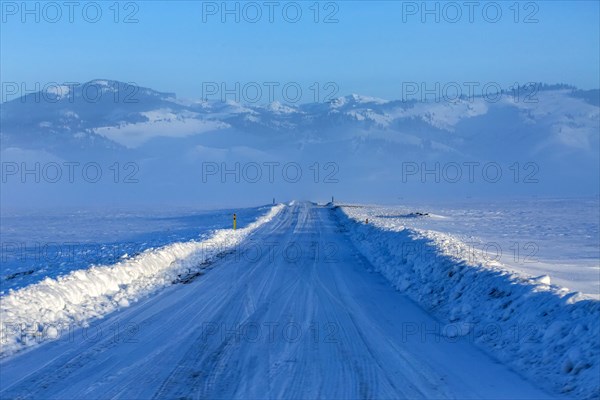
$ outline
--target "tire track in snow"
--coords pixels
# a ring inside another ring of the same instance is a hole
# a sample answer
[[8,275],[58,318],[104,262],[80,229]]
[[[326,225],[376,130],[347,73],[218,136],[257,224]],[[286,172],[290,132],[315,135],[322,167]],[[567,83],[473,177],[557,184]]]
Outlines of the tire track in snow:
[[[421,342],[418,337],[402,338],[401,330],[404,323],[430,323],[434,319],[404,296],[394,291],[379,275],[368,272],[369,266],[339,228],[328,210],[305,204],[296,204],[256,231],[250,239],[263,243],[276,240],[280,246],[294,242],[309,250],[293,263],[279,254],[272,260],[265,254],[255,262],[248,262],[232,254],[218,261],[209,273],[187,285],[180,285],[139,303],[108,319],[108,324],[118,317],[143,323],[139,343],[126,345],[100,341],[96,343],[48,343],[1,365],[0,396],[26,394],[29,389],[36,398],[187,398],[438,398],[542,398],[547,396],[464,340],[453,343]],[[223,324],[234,328],[246,323],[260,324],[265,322],[294,323],[306,332],[314,322],[320,327],[318,341],[307,333],[298,340],[248,341],[225,335],[202,335],[205,324]],[[339,250],[332,263],[325,262],[314,243],[335,243]],[[17,375],[18,370],[35,364],[37,369],[29,375]],[[329,322],[337,329],[326,339],[323,328]]]

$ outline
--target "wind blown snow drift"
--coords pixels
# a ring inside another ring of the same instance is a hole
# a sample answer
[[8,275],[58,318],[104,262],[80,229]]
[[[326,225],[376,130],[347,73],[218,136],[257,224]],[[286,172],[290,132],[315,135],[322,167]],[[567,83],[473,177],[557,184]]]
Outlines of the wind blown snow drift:
[[[550,284],[548,276],[533,278],[509,272],[499,262],[490,262],[481,255],[473,257],[467,245],[448,234],[409,228],[400,225],[392,226],[383,218],[373,218],[364,208],[344,207],[333,210],[354,243],[376,268],[392,285],[438,317],[446,325],[439,330],[448,340],[464,337],[477,343],[491,354],[549,390],[568,394],[580,398],[597,398],[600,391],[600,302],[577,293]],[[370,216],[369,225],[363,224],[366,216]]]
[[246,227],[238,230],[226,229],[215,230],[211,237],[203,241],[178,242],[156,249],[150,249],[134,257],[109,266],[92,266],[88,269],[78,270],[56,279],[47,278],[43,281],[9,293],[0,299],[0,312],[2,316],[2,323],[0,327],[0,357],[5,357],[22,349],[59,336],[61,332],[72,326],[86,326],[90,320],[101,317],[117,309],[129,306],[130,302],[134,302],[176,282],[201,271],[204,263],[225,251],[232,250],[258,228],[270,221],[283,209],[284,205],[275,205],[267,213]]

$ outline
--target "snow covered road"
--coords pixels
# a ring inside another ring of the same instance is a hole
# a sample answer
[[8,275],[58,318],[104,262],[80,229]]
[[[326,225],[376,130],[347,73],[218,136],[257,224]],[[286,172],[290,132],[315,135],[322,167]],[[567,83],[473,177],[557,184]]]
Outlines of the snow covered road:
[[86,399],[105,398],[181,399],[212,398],[437,398],[546,398],[550,396],[483,352],[466,338],[445,337],[439,323],[407,297],[393,289],[354,246],[333,217],[332,209],[307,203],[291,203],[270,222],[257,228],[243,244],[216,261],[207,273],[186,284],[176,284],[155,295],[93,323],[90,328],[73,330],[69,335],[30,349],[0,362],[0,398]]

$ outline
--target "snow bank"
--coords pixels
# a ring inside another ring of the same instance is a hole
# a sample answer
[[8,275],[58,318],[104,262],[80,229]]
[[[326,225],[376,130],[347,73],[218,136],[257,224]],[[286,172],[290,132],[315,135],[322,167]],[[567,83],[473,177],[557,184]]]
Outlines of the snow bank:
[[[389,219],[375,218],[367,209],[358,207],[345,207],[333,211],[354,243],[365,255],[376,269],[396,287],[438,317],[445,326],[440,331],[443,337],[465,336],[477,343],[494,356],[548,390],[581,398],[598,398],[600,391],[600,301],[551,285],[548,275],[535,278],[509,272],[501,263],[487,261],[483,255],[473,254],[473,249],[451,236],[439,232],[411,229],[401,225],[390,226]],[[369,224],[364,223],[369,216]]]
[[91,320],[105,315],[120,308],[126,307],[137,300],[194,274],[202,270],[203,264],[222,252],[233,249],[257,228],[273,219],[283,209],[283,205],[272,206],[269,212],[244,228],[236,230],[228,229],[215,230],[211,237],[203,241],[178,242],[160,248],[147,250],[135,257],[107,266],[92,266],[87,269],[77,270],[56,279],[47,278],[42,282],[24,287],[0,298],[0,313],[1,317],[0,332],[0,357],[12,354],[23,348],[59,336],[59,332],[69,329],[74,326],[86,325]]

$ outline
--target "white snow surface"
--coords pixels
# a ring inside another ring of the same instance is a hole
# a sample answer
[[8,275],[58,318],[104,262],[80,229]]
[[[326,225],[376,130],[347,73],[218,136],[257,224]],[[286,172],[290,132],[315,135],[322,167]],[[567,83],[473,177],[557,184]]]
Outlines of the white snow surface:
[[271,208],[269,212],[244,228],[236,230],[230,229],[219,229],[208,239],[201,241],[178,242],[156,249],[150,249],[132,258],[127,258],[115,265],[100,265],[72,272],[56,279],[48,278],[39,283],[30,285],[17,290],[11,290],[8,295],[0,297],[0,313],[2,320],[0,327],[0,357],[9,355],[29,346],[37,344],[43,339],[51,339],[49,332],[75,325],[87,325],[91,320],[128,306],[132,303],[178,281],[202,272],[204,266],[217,255],[230,250],[241,243],[248,235],[262,225],[272,220],[282,209],[284,205],[276,205]]
[[[186,285],[173,285],[92,325],[0,361],[0,398],[89,399],[209,398],[246,399],[286,398],[469,399],[540,399],[552,396],[479,349],[462,331],[462,323],[446,328],[408,297],[397,291],[379,274],[373,272],[374,267],[351,241],[344,229],[348,229],[351,236],[362,233],[360,226],[352,222],[340,225],[338,211],[304,202],[294,202],[258,228],[242,242],[236,252],[217,259],[210,271]],[[580,362],[587,359],[586,347],[569,350],[564,370],[582,373]],[[554,325],[551,336],[564,329]],[[365,241],[379,240],[381,236],[374,234]],[[59,331],[49,331],[47,335],[60,336]]]
[[69,95],[70,91],[70,87],[66,85],[50,85],[45,89],[47,94],[48,93],[53,95],[52,100],[56,101],[66,97]]
[[[484,202],[476,199],[459,201],[429,202],[414,202],[397,206],[370,206],[351,209],[353,215],[362,220],[368,218],[382,228],[394,230],[400,227],[408,227],[433,240],[440,236],[438,242],[446,247],[445,251],[467,259],[482,258],[491,264],[522,275],[534,277],[548,275],[552,283],[566,290],[580,292],[586,296],[600,300],[600,199],[596,198],[533,198],[489,200]],[[427,217],[418,217],[417,212],[429,213]],[[440,238],[446,234],[448,240]]]
[[[338,208],[339,217],[355,244],[377,270],[398,290],[407,295],[441,320],[446,327],[444,334],[450,337],[464,336],[478,344],[491,354],[549,390],[578,398],[598,398],[600,391],[600,300],[551,284],[551,277],[546,274],[534,276],[519,272],[458,239],[456,235],[415,227],[433,219],[428,225],[436,225],[436,220],[447,227],[443,216],[434,214],[424,216],[413,213],[400,212],[400,207],[360,206],[355,205]],[[479,225],[491,224],[489,220],[481,219]]]
[[159,109],[151,111],[139,113],[148,120],[143,122],[133,123],[124,123],[118,126],[108,126],[95,128],[94,133],[101,135],[127,147],[132,148],[137,147],[153,138],[160,137],[174,137],[179,138],[202,133],[223,129],[229,126],[226,123],[209,119],[200,119],[197,114],[190,112],[175,113],[169,109]]

